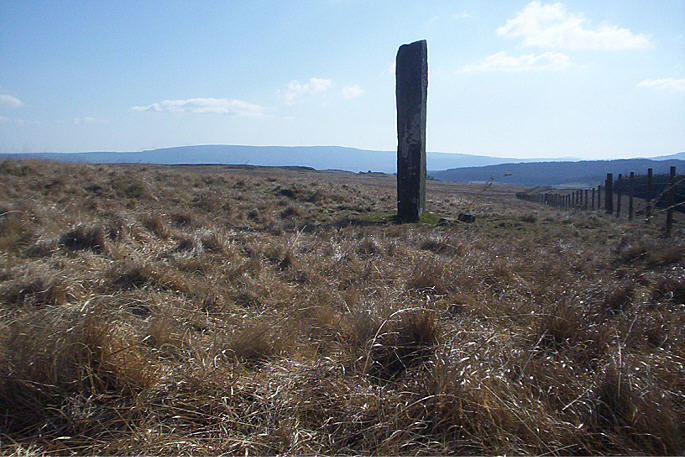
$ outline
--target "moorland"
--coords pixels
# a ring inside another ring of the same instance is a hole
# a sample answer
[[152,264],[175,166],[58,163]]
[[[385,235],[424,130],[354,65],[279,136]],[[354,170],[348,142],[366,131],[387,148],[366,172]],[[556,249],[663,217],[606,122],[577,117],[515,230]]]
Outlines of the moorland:
[[[396,224],[394,176],[277,168],[212,166],[91,165],[8,160],[0,163],[0,444],[3,454],[402,454],[681,454],[685,449],[685,237],[682,214],[677,214],[672,238],[662,238],[662,221],[620,220],[597,211],[560,211],[514,198],[522,188],[429,181],[427,213],[419,224]],[[456,221],[461,212],[477,216],[473,224]]]

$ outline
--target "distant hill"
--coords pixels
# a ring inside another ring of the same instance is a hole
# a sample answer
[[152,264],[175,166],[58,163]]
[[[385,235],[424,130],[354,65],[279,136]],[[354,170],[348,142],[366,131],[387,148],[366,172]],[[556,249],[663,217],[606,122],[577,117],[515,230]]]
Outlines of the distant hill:
[[[85,163],[143,163],[166,164],[243,164],[269,166],[305,166],[317,169],[337,169],[351,171],[376,171],[394,174],[396,170],[396,151],[366,150],[334,146],[291,147],[275,146],[209,145],[198,145],[149,150],[138,152],[101,152],[65,153],[0,154],[0,160],[4,158],[46,160]],[[529,162],[537,159],[518,159],[450,153],[429,153],[427,155],[427,165],[429,170],[437,170],[460,167],[481,166],[515,162]]]
[[616,178],[619,173],[626,175],[632,171],[639,175],[646,174],[648,168],[653,168],[654,174],[663,174],[668,173],[670,166],[676,166],[681,175],[685,170],[685,160],[621,159],[623,160],[599,161],[553,162],[513,163],[479,167],[458,168],[431,172],[431,176],[436,179],[446,181],[471,182],[492,181],[501,184],[524,185],[530,186],[547,185],[592,186],[603,183],[607,173],[612,172]]
[[669,155],[661,156],[650,158],[652,160],[685,160],[685,152],[680,152],[678,153]]

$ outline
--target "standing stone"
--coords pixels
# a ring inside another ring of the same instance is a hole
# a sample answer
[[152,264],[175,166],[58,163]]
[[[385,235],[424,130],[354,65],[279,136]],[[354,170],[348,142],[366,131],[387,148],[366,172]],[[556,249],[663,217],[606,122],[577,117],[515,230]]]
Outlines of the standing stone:
[[396,90],[398,146],[397,153],[397,182],[398,216],[402,222],[417,222],[425,209],[426,153],[426,113],[427,91],[427,44],[424,39],[413,43],[400,46],[396,59]]

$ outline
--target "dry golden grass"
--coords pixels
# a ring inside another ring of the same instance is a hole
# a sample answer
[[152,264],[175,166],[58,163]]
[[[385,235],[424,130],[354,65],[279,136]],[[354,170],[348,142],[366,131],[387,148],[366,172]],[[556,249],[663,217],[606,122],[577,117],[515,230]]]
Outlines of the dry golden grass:
[[[3,453],[98,454],[682,454],[685,450],[685,244],[682,218],[671,240],[662,239],[657,224],[622,221],[593,212],[561,212],[514,198],[517,189],[428,182],[428,209],[435,215],[422,224],[394,224],[395,181],[392,176],[245,167],[94,166],[7,161],[0,163],[0,443]],[[460,211],[477,215],[473,224],[455,222]]]

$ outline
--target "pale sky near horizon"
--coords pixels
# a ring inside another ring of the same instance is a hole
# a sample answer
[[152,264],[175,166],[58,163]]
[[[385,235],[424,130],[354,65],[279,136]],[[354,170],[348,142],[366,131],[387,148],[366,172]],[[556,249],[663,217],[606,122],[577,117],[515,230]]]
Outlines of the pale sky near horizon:
[[280,0],[228,1],[63,1],[3,0],[0,4],[0,152],[130,151],[195,144],[334,145],[387,150],[396,149],[393,61],[399,45],[426,38],[429,53],[428,150],[508,157],[576,157],[585,159],[645,157],[685,152],[685,0],[528,1]]

